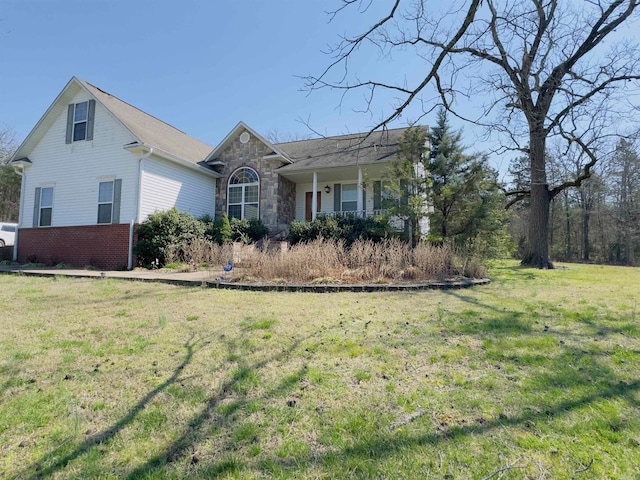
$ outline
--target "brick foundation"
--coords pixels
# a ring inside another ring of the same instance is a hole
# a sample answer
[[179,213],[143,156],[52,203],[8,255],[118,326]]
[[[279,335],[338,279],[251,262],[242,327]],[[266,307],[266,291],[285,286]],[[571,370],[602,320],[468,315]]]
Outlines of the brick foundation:
[[[103,225],[20,229],[18,235],[18,262],[23,263],[41,263],[53,266],[60,263],[71,265],[80,268],[91,266],[105,270],[125,270],[128,262],[129,234],[130,224],[118,224],[116,225]],[[136,239],[134,235],[134,245]]]

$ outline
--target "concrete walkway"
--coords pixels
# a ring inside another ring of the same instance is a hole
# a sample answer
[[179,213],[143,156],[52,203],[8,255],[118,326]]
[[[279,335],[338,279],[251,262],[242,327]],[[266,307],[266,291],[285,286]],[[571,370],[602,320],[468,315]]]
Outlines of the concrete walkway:
[[489,284],[490,279],[468,279],[452,281],[409,284],[358,284],[334,285],[316,284],[312,285],[270,284],[247,284],[226,282],[222,280],[225,274],[222,269],[216,270],[189,272],[176,272],[165,270],[146,270],[138,269],[130,271],[103,271],[76,269],[35,268],[11,265],[0,265],[0,274],[11,274],[50,277],[62,276],[90,278],[110,278],[133,281],[156,282],[178,285],[242,290],[263,291],[315,292],[319,293],[342,292],[408,291],[439,289],[456,289]]
[[169,283],[173,284],[192,285],[202,285],[203,282],[220,280],[224,273],[222,269],[207,271],[185,272],[176,272],[168,270],[146,270],[138,269],[130,271],[107,271],[76,269],[32,268],[28,267],[8,265],[0,265],[0,273],[48,277],[61,276],[92,278],[114,278],[126,280]]

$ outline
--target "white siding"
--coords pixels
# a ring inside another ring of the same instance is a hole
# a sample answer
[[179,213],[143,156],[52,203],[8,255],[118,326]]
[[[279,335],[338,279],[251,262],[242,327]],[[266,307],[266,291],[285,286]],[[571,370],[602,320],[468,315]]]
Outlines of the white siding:
[[[45,186],[54,186],[52,226],[97,225],[98,191],[99,182],[111,179],[122,179],[120,223],[138,222],[144,220],[148,214],[158,210],[165,210],[175,206],[179,209],[198,216],[207,213],[214,215],[215,178],[191,170],[187,167],[152,157],[143,161],[123,147],[137,139],[107,110],[98,103],[96,105],[93,140],[65,143],[67,109],[56,119],[48,131],[29,155],[32,165],[26,172],[23,209],[20,220],[20,227],[31,228],[33,224],[35,188]],[[74,104],[93,98],[82,90],[73,99]],[[137,192],[139,180],[147,188],[138,199]],[[142,178],[138,178],[138,168],[140,161],[142,169]],[[136,219],[139,202],[144,209]]]
[[141,185],[140,220],[144,221],[149,215],[158,211],[165,211],[175,206],[178,210],[189,213],[197,217],[207,214],[214,216],[215,210],[215,178],[190,170],[185,167],[152,157],[148,159],[143,159],[141,167]]
[[[122,147],[136,139],[106,110],[100,104],[96,104],[94,134],[93,141],[82,141],[65,144],[66,121],[66,109],[55,121],[49,130],[29,155],[32,165],[26,172],[23,209],[20,221],[22,227],[30,228],[33,223],[35,189],[40,186],[54,186],[54,194],[52,218],[52,226],[95,225],[97,221],[98,184],[101,178],[122,178],[122,185],[120,223],[128,223],[135,217],[135,201],[137,162],[134,156]],[[78,103],[92,98],[83,91],[75,96],[73,102]]]
[[[313,188],[313,183],[296,184],[296,208],[295,219],[299,221],[305,221],[305,204],[306,192],[311,192]],[[319,184],[318,188],[321,193],[321,213],[333,212],[333,183],[330,184],[332,191],[328,194],[324,192],[324,186],[328,183],[323,183],[321,187]]]

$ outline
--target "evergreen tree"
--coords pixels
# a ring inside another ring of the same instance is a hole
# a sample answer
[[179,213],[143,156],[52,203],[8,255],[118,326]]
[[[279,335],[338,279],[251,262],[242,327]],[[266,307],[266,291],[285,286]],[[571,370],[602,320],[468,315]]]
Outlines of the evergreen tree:
[[403,133],[399,143],[399,161],[393,163],[388,176],[388,181],[385,182],[386,198],[383,205],[390,215],[403,219],[407,228],[411,244],[415,245],[423,236],[427,234],[428,226],[426,222],[427,216],[427,196],[428,182],[425,172],[425,162],[428,152],[428,135],[426,129],[412,126]]
[[217,222],[216,235],[215,239],[217,243],[221,245],[227,243],[233,242],[233,234],[230,222],[226,212],[223,212],[222,216]]
[[430,134],[431,154],[426,168],[430,177],[429,200],[434,212],[430,216],[431,237],[438,241],[450,240],[459,245],[482,241],[489,248],[493,250],[506,242],[507,235],[505,228],[506,215],[503,208],[503,200],[497,178],[497,172],[489,166],[486,157],[464,154],[461,131],[452,130],[444,109],[439,109],[437,116],[437,121]]

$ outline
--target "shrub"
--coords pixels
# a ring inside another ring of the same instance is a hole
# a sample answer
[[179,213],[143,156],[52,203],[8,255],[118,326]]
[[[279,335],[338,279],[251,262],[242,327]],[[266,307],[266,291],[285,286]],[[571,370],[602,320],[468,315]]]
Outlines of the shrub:
[[167,211],[155,213],[149,216],[149,218],[138,227],[138,240],[135,250],[139,263],[146,267],[156,266],[160,267],[166,264],[170,254],[174,259],[182,257],[179,252],[186,250],[193,240],[205,238],[205,223],[186,213],[180,212],[175,207]]
[[229,219],[225,213],[223,213],[220,219],[214,223],[214,237],[217,244],[222,245],[233,241],[233,234],[231,226]]
[[231,236],[234,241],[239,241],[245,243],[250,243],[258,241],[262,239],[268,235],[269,230],[260,219],[243,220],[232,218],[230,222]]
[[303,222],[295,221],[290,224],[289,231],[289,241],[293,244],[311,242],[320,238],[327,240],[343,240],[348,249],[356,240],[370,240],[374,242],[379,242],[384,239],[396,235],[385,217],[372,217],[362,218],[344,213],[334,216],[319,215],[313,222]]
[[262,239],[268,235],[269,230],[260,219],[242,220],[234,218],[229,219],[224,212],[221,217],[215,221],[208,214],[199,219],[205,224],[205,237],[209,240],[215,242],[219,245],[232,242],[252,243]]

